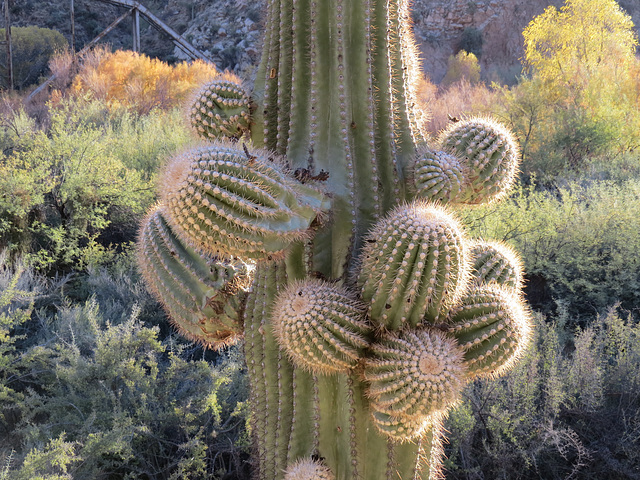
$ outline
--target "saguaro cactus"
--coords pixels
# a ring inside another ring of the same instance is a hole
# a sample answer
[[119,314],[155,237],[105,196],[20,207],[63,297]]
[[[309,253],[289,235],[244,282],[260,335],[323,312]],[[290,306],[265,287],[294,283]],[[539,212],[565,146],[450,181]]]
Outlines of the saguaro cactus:
[[471,378],[498,375],[516,360],[528,339],[531,323],[521,295],[521,269],[515,254],[499,245],[469,239],[454,212],[457,207],[500,199],[514,182],[519,150],[508,130],[483,118],[463,120],[430,145],[421,130],[423,115],[415,100],[413,80],[419,69],[405,0],[269,0],[263,55],[251,95],[229,75],[203,88],[190,110],[190,119],[202,136],[216,141],[179,156],[166,170],[160,207],[147,218],[140,237],[139,257],[145,276],[180,328],[214,349],[242,336],[251,388],[254,477],[263,480],[356,480],[427,479],[439,477],[442,436],[441,421]]

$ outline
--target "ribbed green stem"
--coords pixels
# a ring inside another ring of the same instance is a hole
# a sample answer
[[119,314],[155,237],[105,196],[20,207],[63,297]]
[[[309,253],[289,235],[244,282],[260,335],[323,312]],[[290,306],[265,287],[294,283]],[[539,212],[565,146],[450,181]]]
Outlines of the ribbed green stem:
[[376,480],[387,480],[388,448],[388,441],[378,433],[369,413],[369,405],[365,395],[365,387],[363,383],[355,378],[353,381],[353,404],[355,423],[355,439],[358,446],[357,451],[357,464],[358,476],[352,478],[358,478]]
[[289,465],[300,458],[308,458],[315,453],[316,444],[318,433],[315,427],[315,411],[316,407],[315,402],[313,375],[301,369],[295,368],[293,378],[293,403],[292,422],[289,449],[287,460]]
[[256,468],[259,478],[281,479],[286,468],[292,420],[293,402],[292,386],[293,368],[277,345],[269,321],[269,309],[279,288],[286,283],[285,265],[278,263],[267,263],[258,267],[253,290],[250,295],[245,319],[246,353],[249,373],[251,382],[254,417],[252,427],[257,448],[258,462]]
[[430,480],[437,477],[440,471],[439,460],[442,455],[442,426],[431,427],[427,430],[422,438],[413,442],[397,443],[393,445],[391,474],[391,478],[407,480]]
[[[400,85],[404,81],[402,36],[408,33],[401,26],[395,1],[353,0],[271,0],[266,27],[265,48],[253,98],[264,99],[264,109],[259,108],[253,140],[263,141],[266,146],[286,155],[286,159],[292,170],[307,168],[312,176],[324,171],[330,176],[323,184],[332,202],[329,219],[317,231],[311,243],[312,261],[309,269],[331,279],[346,279],[352,275],[367,232],[380,217],[404,199],[404,183],[407,155],[413,152],[416,123],[402,97],[407,91]],[[391,478],[393,450],[390,443],[376,429],[371,418],[364,384],[355,373],[330,376],[318,375],[316,384],[311,375],[296,368],[292,378],[289,462],[313,453],[322,458],[339,480],[387,480]],[[266,390],[266,406],[259,404],[255,407],[282,417],[283,411],[274,412],[267,378],[273,378],[272,390],[284,388],[285,383],[271,372],[274,364],[282,366],[283,358],[268,366],[270,340],[265,336],[265,374],[259,380]],[[293,246],[286,257],[286,269],[290,281],[308,275],[304,257],[304,248],[301,243]],[[279,478],[272,468],[278,461],[265,461],[258,474],[261,479]],[[254,423],[265,426],[262,433],[270,437],[274,419]],[[275,440],[269,439],[264,448],[275,446]],[[264,283],[259,289],[265,290],[270,287]],[[261,395],[254,395],[254,401],[260,401]]]
[[291,163],[292,168],[306,168],[311,156],[309,144],[310,126],[308,115],[311,100],[310,95],[312,73],[310,69],[309,44],[311,23],[301,20],[310,18],[310,0],[293,0],[292,17],[292,53],[293,61],[291,69],[291,113],[289,122],[287,139],[288,143],[287,157]]

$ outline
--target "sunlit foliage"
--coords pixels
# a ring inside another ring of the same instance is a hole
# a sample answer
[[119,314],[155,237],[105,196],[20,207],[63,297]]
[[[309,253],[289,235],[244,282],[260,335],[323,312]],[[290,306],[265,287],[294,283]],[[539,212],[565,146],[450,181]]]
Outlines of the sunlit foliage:
[[87,56],[73,82],[71,89],[77,96],[90,92],[97,99],[104,101],[111,110],[123,107],[141,113],[147,113],[156,106],[165,109],[182,105],[194,88],[216,77],[217,72],[214,66],[199,60],[190,63],[184,62],[171,66],[160,60],[151,58],[136,52],[119,50],[114,52],[98,48]]

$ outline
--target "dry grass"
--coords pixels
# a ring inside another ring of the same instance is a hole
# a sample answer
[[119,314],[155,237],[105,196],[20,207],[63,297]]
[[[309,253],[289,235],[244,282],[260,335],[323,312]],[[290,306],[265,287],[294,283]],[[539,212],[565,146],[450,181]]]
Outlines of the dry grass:
[[427,130],[430,135],[435,136],[446,127],[452,118],[463,118],[471,116],[489,114],[492,110],[492,106],[496,99],[496,93],[482,83],[473,84],[464,79],[454,83],[445,88],[439,87],[431,82],[428,78],[423,78],[417,89],[418,102],[425,107],[425,111],[429,112],[429,119],[426,125]]

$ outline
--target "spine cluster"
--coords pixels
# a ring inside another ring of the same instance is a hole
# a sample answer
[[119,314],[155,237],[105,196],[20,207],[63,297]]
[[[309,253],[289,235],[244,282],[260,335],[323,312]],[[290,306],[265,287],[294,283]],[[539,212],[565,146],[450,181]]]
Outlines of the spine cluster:
[[390,330],[397,330],[407,325],[414,327],[425,322],[437,322],[442,311],[455,302],[465,288],[468,275],[468,264],[462,228],[454,218],[442,208],[423,202],[418,202],[397,208],[381,221],[372,229],[362,253],[362,262],[359,280],[363,300],[370,303],[369,313],[372,320]]
[[230,256],[258,259],[280,255],[293,242],[306,236],[311,223],[323,205],[324,198],[322,194],[297,182],[283,171],[276,162],[270,161],[267,152],[246,153],[233,144],[221,143],[189,151],[173,160],[168,166],[166,180],[163,185],[162,199],[170,214],[177,233],[196,248],[213,255]]

